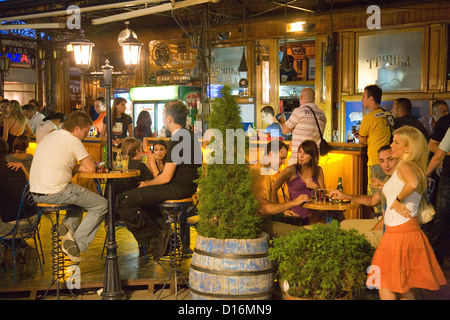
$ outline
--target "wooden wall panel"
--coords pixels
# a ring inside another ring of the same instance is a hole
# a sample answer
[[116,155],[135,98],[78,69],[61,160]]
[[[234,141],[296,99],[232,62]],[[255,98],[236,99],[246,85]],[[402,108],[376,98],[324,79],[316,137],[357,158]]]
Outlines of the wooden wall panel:
[[445,30],[446,24],[439,24],[435,25],[429,25],[429,36],[428,65],[428,76],[427,74],[428,81],[427,92],[440,92],[444,91],[445,75],[445,69],[447,52],[446,48],[447,44],[444,35],[446,34]]

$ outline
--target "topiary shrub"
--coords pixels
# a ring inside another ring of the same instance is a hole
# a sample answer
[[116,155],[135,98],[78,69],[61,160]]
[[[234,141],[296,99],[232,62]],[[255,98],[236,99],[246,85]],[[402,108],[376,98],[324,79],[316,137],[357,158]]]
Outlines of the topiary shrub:
[[[246,163],[238,164],[237,157],[240,150],[235,147],[234,158],[232,162],[226,160],[227,153],[223,151],[223,164],[214,163],[204,165],[200,170],[200,177],[198,181],[199,207],[198,206],[199,221],[197,227],[198,234],[207,237],[222,239],[252,239],[257,238],[261,231],[261,219],[258,214],[258,204],[252,193],[252,180],[249,173],[249,167]],[[209,118],[209,127],[219,130],[223,137],[223,145],[226,146],[226,130],[231,129],[235,130],[242,129],[239,105],[231,95],[231,88],[225,85],[221,91],[221,95],[212,102]],[[214,142],[214,136],[209,144]]]
[[313,225],[311,230],[302,228],[283,237],[274,239],[273,247],[269,249],[269,258],[277,264],[277,275],[282,288],[287,281],[287,288],[283,288],[292,296],[305,299],[324,300],[339,299],[347,293],[354,293],[362,289],[366,276],[366,270],[370,265],[375,250],[363,235],[354,230],[346,231],[341,229],[337,221],[333,221],[330,225]]

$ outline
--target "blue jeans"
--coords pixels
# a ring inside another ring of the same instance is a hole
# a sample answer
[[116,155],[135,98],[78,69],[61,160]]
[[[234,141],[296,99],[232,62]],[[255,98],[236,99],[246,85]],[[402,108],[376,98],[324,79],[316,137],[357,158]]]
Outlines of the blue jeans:
[[[107,212],[108,208],[107,200],[103,197],[85,188],[75,184],[70,183],[56,194],[37,196],[33,195],[34,200],[39,203],[60,204],[68,204],[81,207],[77,209],[67,211],[63,223],[71,229],[74,233],[74,238],[81,252],[85,252],[94,238]],[[88,210],[83,220],[82,218],[84,209]]]
[[430,238],[430,243],[439,262],[445,258],[446,250],[446,242],[448,239],[449,234],[450,218],[450,177],[442,176],[440,178],[437,195],[436,208],[436,212]]

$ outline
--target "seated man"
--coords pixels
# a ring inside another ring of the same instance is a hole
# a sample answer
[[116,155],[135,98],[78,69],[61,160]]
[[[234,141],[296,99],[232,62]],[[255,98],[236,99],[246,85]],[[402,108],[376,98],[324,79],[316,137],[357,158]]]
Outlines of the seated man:
[[265,130],[264,128],[264,133],[270,134],[270,137],[275,138],[283,138],[282,129],[281,130],[281,125],[275,118],[275,114],[274,109],[270,106],[265,106],[265,107],[261,109],[261,115],[262,121],[268,125],[268,126]]
[[[15,226],[21,200],[24,189],[28,182],[28,173],[21,163],[12,164],[6,162],[5,158],[8,153],[8,144],[2,139],[0,139],[0,231],[0,236],[4,236],[11,232]],[[23,241],[17,253],[18,257],[16,261],[17,270],[21,274],[31,274],[37,271],[37,253],[36,249],[29,246]],[[24,201],[23,211],[21,213],[17,234],[28,231],[28,225],[36,223],[38,217],[35,204],[30,201]],[[6,259],[12,266],[12,258],[10,251],[5,252],[10,259]],[[20,244],[15,244],[17,248]]]
[[165,104],[163,112],[163,120],[165,128],[171,132],[171,139],[168,144],[165,167],[162,172],[152,180],[141,182],[139,188],[121,193],[116,198],[116,205],[123,220],[128,230],[133,234],[139,245],[152,246],[153,260],[158,261],[166,250],[170,235],[169,228],[159,210],[150,210],[151,207],[168,200],[190,198],[197,191],[197,186],[194,181],[198,179],[198,169],[202,163],[202,157],[201,146],[194,134],[185,128],[188,110],[182,101],[171,101]]
[[308,200],[308,196],[304,194],[300,195],[295,199],[280,203],[274,203],[272,199],[273,175],[278,171],[280,166],[284,164],[287,156],[288,148],[282,141],[275,140],[269,142],[263,158],[261,161],[255,164],[250,168],[250,172],[253,182],[253,193],[258,202],[259,206],[258,210],[260,215],[264,220],[263,225],[263,231],[267,233],[270,238],[281,236],[293,231],[298,230],[300,226],[293,225],[272,220],[272,215],[281,214],[285,216],[296,216],[296,213],[290,210],[292,207],[301,205]]
[[[52,204],[66,204],[78,206],[76,210],[68,210],[61,225],[57,228],[62,240],[62,251],[74,262],[79,262],[83,260],[80,256],[80,252],[85,252],[94,238],[100,225],[103,221],[108,209],[107,200],[101,196],[83,187],[72,183],[72,175],[79,172],[95,172],[95,164],[81,141],[86,138],[92,125],[92,120],[86,113],[79,111],[74,111],[67,118],[63,125],[61,130],[55,130],[46,136],[38,145],[35,151],[30,173],[30,190],[36,202]],[[84,209],[88,211],[80,223]]]
[[[338,190],[334,190],[330,192],[330,196],[342,200],[346,199],[366,206],[371,206],[373,207],[382,204],[381,206],[383,214],[385,209],[385,200],[381,192],[382,187],[392,174],[399,160],[391,157],[392,150],[388,144],[379,149],[378,153],[380,165],[385,174],[387,175],[383,182],[377,179],[372,179],[371,183],[373,187],[377,189],[377,192],[372,195],[352,195],[346,194]],[[345,220],[340,223],[341,228],[346,229],[344,230],[354,229],[365,235],[369,242],[376,248],[380,242],[383,232],[384,219],[382,216],[381,219],[376,218],[372,219],[353,219]]]

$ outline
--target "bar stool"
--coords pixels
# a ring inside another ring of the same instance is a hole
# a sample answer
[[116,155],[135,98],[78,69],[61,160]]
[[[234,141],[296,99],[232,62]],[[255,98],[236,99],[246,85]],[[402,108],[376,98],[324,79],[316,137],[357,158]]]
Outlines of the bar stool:
[[[52,281],[42,298],[44,300],[48,292],[52,286],[56,281],[56,289],[57,299],[60,300],[60,279],[62,279],[64,283],[69,290],[73,296],[75,296],[71,290],[67,285],[65,278],[65,270],[64,261],[71,259],[66,258],[62,251],[61,246],[61,241],[58,234],[59,218],[60,211],[65,211],[73,209],[78,208],[77,206],[73,205],[61,204],[57,204],[37,203],[37,209],[41,214],[45,214],[51,222],[52,226],[51,233],[52,231]],[[52,219],[50,215],[51,213],[55,213],[55,220]]]
[[168,271],[158,262],[164,270],[168,273],[168,277],[164,283],[160,293],[157,298],[158,300],[168,281],[174,277],[175,298],[177,295],[177,281],[179,277],[187,286],[187,282],[182,273],[181,268],[183,245],[181,234],[181,217],[187,214],[188,210],[193,207],[193,198],[186,198],[179,200],[167,200],[158,205],[166,219],[166,223],[171,224],[169,244],[169,256],[170,270]]

